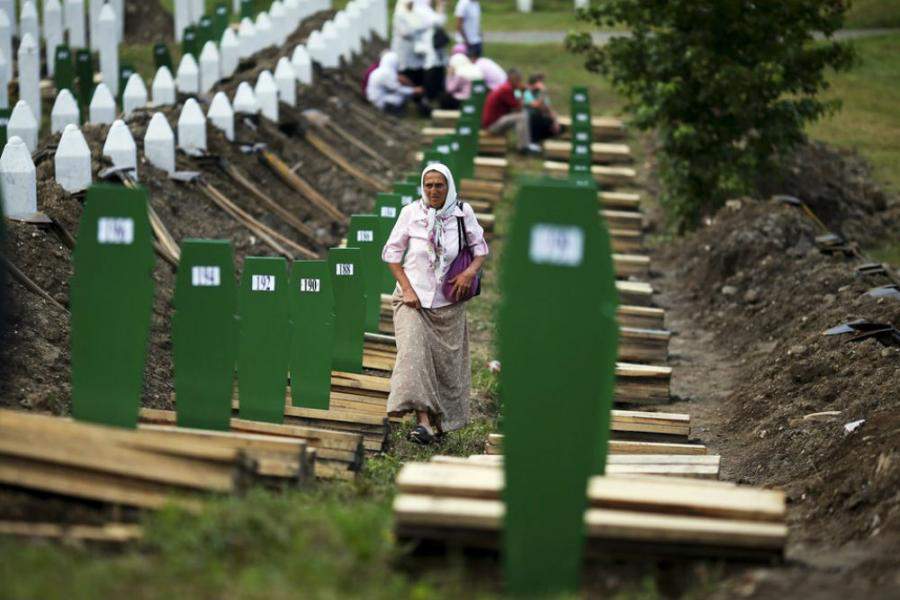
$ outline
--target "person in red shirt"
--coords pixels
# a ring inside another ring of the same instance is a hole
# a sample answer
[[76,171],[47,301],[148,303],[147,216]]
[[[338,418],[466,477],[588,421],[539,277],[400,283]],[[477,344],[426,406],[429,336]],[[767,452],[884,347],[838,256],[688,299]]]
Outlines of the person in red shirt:
[[508,78],[506,82],[489,93],[485,101],[482,119],[482,127],[492,134],[497,135],[504,135],[509,129],[516,129],[518,150],[524,154],[529,153],[538,154],[542,151],[540,147],[532,143],[529,117],[520,100],[516,98],[516,91],[523,89],[522,75],[517,69],[509,69]]

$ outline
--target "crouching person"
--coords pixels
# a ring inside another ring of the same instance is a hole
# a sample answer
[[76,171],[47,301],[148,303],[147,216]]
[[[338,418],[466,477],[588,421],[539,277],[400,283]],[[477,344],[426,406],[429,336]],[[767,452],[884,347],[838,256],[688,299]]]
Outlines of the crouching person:
[[369,102],[384,112],[397,116],[405,115],[407,103],[411,100],[416,103],[422,116],[430,116],[426,105],[422,104],[421,99],[423,92],[422,88],[409,85],[410,82],[399,74],[399,57],[393,52],[386,52],[382,57],[377,68],[370,74],[366,88],[366,96]]
[[522,89],[522,75],[517,69],[509,69],[507,81],[495,89],[486,98],[483,112],[482,125],[489,133],[496,135],[504,135],[508,130],[515,129],[517,137],[517,146],[520,153],[525,154],[541,154],[541,147],[532,143],[531,127],[528,113],[523,106],[521,101],[516,97],[516,92]]

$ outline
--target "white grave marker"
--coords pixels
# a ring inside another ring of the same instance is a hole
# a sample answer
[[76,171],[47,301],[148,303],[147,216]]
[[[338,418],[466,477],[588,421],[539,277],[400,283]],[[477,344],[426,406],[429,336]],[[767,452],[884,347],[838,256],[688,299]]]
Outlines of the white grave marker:
[[103,156],[108,157],[111,161],[114,167],[124,169],[129,169],[132,176],[136,181],[138,179],[137,160],[137,148],[131,133],[124,121],[120,120],[115,120],[108,133],[102,151]]
[[89,122],[96,124],[112,124],[115,120],[117,112],[115,100],[110,90],[104,83],[100,83],[96,87],[89,106]]
[[176,86],[179,93],[186,94],[198,94],[200,89],[199,68],[195,59],[191,54],[184,54],[177,70],[176,77]]
[[7,134],[9,138],[16,137],[23,141],[30,152],[34,152],[37,148],[38,136],[38,123],[28,103],[23,100],[19,100],[16,104],[11,114],[7,128]]
[[118,19],[112,5],[106,3],[102,8],[97,22],[99,38],[97,42],[100,55],[100,69],[103,81],[107,86],[112,94],[116,95],[119,91],[119,82],[118,29]]
[[37,45],[40,39],[40,27],[37,8],[35,4],[32,0],[26,0],[22,4],[19,23],[19,38],[24,41],[26,35],[30,35]]
[[274,45],[279,46],[283,45],[286,41],[290,33],[290,24],[287,13],[284,6],[280,0],[275,0],[272,4],[269,10],[269,14],[273,30],[273,35]]
[[297,82],[296,74],[290,62],[285,56],[279,59],[274,76],[278,91],[280,100],[289,106],[295,107],[297,94],[296,90]]
[[29,33],[25,33],[18,50],[19,97],[27,102],[36,120],[40,122],[42,114],[40,86],[40,55],[37,40]]
[[133,73],[129,78],[124,89],[122,99],[124,118],[130,117],[136,109],[145,108],[148,103],[148,92],[145,84],[139,73]]
[[65,29],[68,33],[69,37],[69,45],[74,50],[80,48],[86,48],[85,13],[84,6],[84,0],[66,0],[64,7],[64,17]]
[[229,141],[234,141],[234,112],[230,102],[226,94],[220,91],[214,97],[210,105],[207,115],[208,120],[216,127],[221,130]]
[[279,121],[279,90],[270,71],[264,70],[259,75],[254,92],[262,113],[264,117],[276,123]]
[[46,51],[47,73],[52,77],[55,72],[55,62],[56,48],[63,43],[63,20],[62,9],[59,0],[45,0],[44,5],[44,35]]
[[183,39],[184,29],[193,23],[192,14],[192,0],[175,0],[174,5],[174,24],[176,41],[180,43]]
[[31,152],[24,141],[16,136],[12,136],[8,141],[0,157],[0,188],[3,196],[5,214],[12,218],[27,218],[37,212],[36,170],[31,156]]
[[152,98],[153,104],[158,107],[163,106],[174,105],[177,99],[176,94],[176,86],[171,71],[164,65],[158,69],[151,86]]
[[64,89],[58,92],[58,93],[51,112],[51,133],[63,132],[69,125],[73,125],[77,128],[80,124],[80,111],[77,102],[69,89]]
[[229,78],[236,72],[240,59],[240,46],[238,38],[234,31],[230,27],[225,30],[222,36],[219,49],[220,50],[221,74],[223,78]]
[[0,0],[0,12],[4,12],[7,17],[7,21],[10,28],[10,37],[14,36],[18,34],[17,29],[17,23],[16,0]]
[[233,104],[233,108],[236,113],[252,115],[258,114],[260,110],[260,106],[253,89],[248,82],[242,82],[238,87]]
[[55,164],[55,177],[58,184],[69,193],[75,193],[86,189],[92,184],[91,156],[90,149],[83,135],[77,126],[70,124],[65,128],[56,151],[54,160]]
[[262,50],[276,45],[276,36],[272,21],[267,12],[263,11],[258,14],[256,20],[255,25],[257,37],[257,50]]
[[220,55],[215,43],[209,40],[204,46],[200,55],[200,94],[208,94],[220,79]]
[[101,12],[105,4],[105,0],[88,0],[89,4],[88,13],[88,19],[90,38],[90,46],[92,50],[97,51],[100,46],[100,29],[99,20]]
[[198,103],[194,98],[190,98],[185,102],[177,124],[178,130],[178,145],[189,154],[200,152],[205,152],[207,148],[206,119]]
[[[11,78],[10,74],[12,66],[6,55],[0,50],[0,109],[7,109],[9,106],[9,82]],[[2,13],[0,13],[0,17],[2,17]]]
[[[10,19],[4,11],[0,10],[0,50],[7,61],[8,65],[8,74],[6,82],[7,86],[11,76],[15,56],[13,53],[13,28]],[[8,94],[8,90],[4,93]]]
[[297,45],[294,50],[291,61],[297,77],[298,83],[308,85],[312,83],[313,75],[311,58],[304,45]]
[[252,56],[257,50],[257,34],[256,29],[252,21],[248,18],[244,18],[240,23],[238,31],[239,51],[239,55],[241,59],[246,59]]
[[144,154],[147,160],[154,166],[170,174],[175,172],[175,136],[165,116],[161,113],[155,113],[148,126],[144,140]]

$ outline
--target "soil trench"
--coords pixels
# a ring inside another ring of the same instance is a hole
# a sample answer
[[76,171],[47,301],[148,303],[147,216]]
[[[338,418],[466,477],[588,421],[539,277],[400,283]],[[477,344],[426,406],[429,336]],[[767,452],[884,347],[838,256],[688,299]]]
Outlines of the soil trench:
[[[692,435],[722,457],[721,479],[784,490],[787,496],[789,536],[785,565],[768,567],[726,566],[710,598],[787,598],[799,592],[815,598],[900,598],[900,348],[870,339],[849,343],[846,336],[823,336],[824,330],[857,319],[900,325],[900,300],[868,297],[866,291],[897,279],[898,272],[864,277],[854,271],[864,260],[841,254],[824,255],[813,244],[820,229],[797,209],[768,201],[743,199],[720,211],[702,230],[653,251],[653,285],[659,291],[658,304],[667,310],[667,329],[671,330],[672,402],[657,409],[691,414]],[[805,198],[831,229],[867,242],[898,237],[898,200],[877,192],[852,158],[815,145],[800,152],[790,182],[771,182],[771,187]]]

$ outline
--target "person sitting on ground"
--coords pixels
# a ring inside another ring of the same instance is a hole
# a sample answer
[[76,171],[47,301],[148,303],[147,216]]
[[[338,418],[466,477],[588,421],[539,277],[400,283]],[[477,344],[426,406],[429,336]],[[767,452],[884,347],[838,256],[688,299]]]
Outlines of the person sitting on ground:
[[407,102],[417,96],[421,98],[422,88],[411,86],[409,81],[398,74],[399,60],[395,52],[389,51],[383,55],[377,69],[372,72],[367,83],[366,96],[371,103],[384,112],[398,116],[405,114]]
[[483,74],[483,78],[486,86],[490,90],[496,89],[507,81],[507,74],[501,66],[490,58],[482,57],[476,57],[470,54],[470,58]]
[[366,70],[363,75],[361,88],[363,96],[365,97],[367,93],[368,83],[372,73],[380,66],[380,62],[383,57],[389,50],[384,50],[379,54],[379,58],[370,65]]
[[[392,374],[387,409],[388,415],[399,417],[411,412],[416,413],[418,424],[409,435],[412,442],[428,445],[443,434],[463,427],[468,423],[471,374],[471,358],[469,353],[465,301],[459,301],[460,296],[468,293],[490,251],[471,205],[459,203],[453,176],[444,164],[434,163],[426,166],[421,175],[421,198],[403,208],[382,252],[382,258],[398,282],[392,297],[397,351],[396,366]],[[464,243],[471,249],[474,261],[448,283],[453,286],[448,298],[444,291],[445,277],[462,249]]]
[[507,82],[489,93],[485,101],[482,120],[482,127],[492,134],[501,136],[511,129],[515,129],[517,136],[517,145],[520,153],[540,154],[541,148],[532,143],[530,124],[528,114],[516,96],[516,91],[522,89],[522,77],[518,69],[509,69]]
[[468,58],[463,51],[452,55],[448,64],[447,75],[445,81],[445,91],[440,100],[440,107],[447,110],[458,110],[463,102],[471,96],[472,82],[483,78],[483,74]]
[[551,107],[544,83],[544,75],[539,73],[529,77],[528,85],[522,93],[522,101],[528,112],[530,121],[532,140],[535,144],[539,144],[543,141],[561,134],[561,128],[556,115]]

